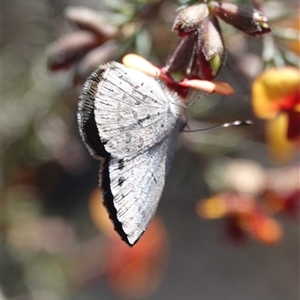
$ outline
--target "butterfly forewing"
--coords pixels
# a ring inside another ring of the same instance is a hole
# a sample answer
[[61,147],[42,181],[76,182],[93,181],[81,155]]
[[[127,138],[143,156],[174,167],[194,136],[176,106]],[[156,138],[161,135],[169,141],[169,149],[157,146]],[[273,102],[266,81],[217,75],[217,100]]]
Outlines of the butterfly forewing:
[[133,157],[142,153],[168,136],[175,125],[180,116],[181,104],[180,99],[166,90],[164,90],[158,81],[136,70],[127,68],[120,64],[116,63],[110,63],[105,72],[101,81],[98,86],[95,102],[95,118],[101,139],[106,144],[105,148],[111,154],[120,158],[127,156]]

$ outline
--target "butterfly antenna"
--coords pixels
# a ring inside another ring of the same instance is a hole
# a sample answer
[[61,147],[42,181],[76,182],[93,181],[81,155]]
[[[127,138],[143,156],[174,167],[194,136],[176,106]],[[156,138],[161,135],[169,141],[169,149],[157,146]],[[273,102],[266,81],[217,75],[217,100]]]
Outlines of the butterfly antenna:
[[[186,109],[194,105],[200,98],[213,94],[214,93],[207,93],[209,92],[198,95],[197,96],[194,100],[192,100],[189,102],[185,104],[185,107]],[[190,98],[193,98],[195,94],[195,90],[193,90],[191,96],[190,94]]]
[[217,128],[224,128],[234,126],[247,126],[252,125],[252,121],[250,120],[237,120],[233,122],[228,122],[220,125],[216,125],[209,127],[201,129],[191,130],[183,130],[183,132],[195,132],[204,131]]

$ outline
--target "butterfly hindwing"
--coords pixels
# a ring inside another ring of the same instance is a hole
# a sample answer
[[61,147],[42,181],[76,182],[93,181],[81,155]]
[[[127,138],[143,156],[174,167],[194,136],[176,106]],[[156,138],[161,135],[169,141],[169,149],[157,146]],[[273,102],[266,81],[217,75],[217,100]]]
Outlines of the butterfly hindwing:
[[[138,240],[145,230],[154,216],[164,185],[168,160],[166,154],[168,149],[169,139],[165,139],[155,146],[149,149],[145,152],[129,160],[120,159],[111,157],[107,164],[100,169],[100,186],[103,192],[104,198],[104,203],[115,226],[116,230],[125,241],[132,245]],[[172,134],[176,140],[178,133],[177,127]],[[109,180],[104,178],[107,171],[109,175]]]

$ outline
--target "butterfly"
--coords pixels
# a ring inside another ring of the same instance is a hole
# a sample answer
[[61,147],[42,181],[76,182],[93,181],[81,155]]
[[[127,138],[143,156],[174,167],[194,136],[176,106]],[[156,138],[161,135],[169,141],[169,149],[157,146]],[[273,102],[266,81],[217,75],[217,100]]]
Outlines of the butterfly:
[[184,126],[184,106],[181,99],[177,94],[170,91],[156,79],[137,70],[128,68],[118,62],[109,62],[98,67],[89,77],[85,83],[79,99],[77,116],[79,132],[84,143],[92,157],[100,161],[99,180],[100,189],[103,196],[103,202],[114,225],[114,229],[127,244],[134,245],[145,231],[155,214],[163,189],[166,175],[170,167],[174,154],[179,133]]

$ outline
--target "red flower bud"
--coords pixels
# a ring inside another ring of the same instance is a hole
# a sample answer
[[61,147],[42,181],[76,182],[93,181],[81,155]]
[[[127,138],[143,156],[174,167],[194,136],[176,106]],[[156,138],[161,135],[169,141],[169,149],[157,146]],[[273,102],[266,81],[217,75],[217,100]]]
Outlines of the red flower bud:
[[225,49],[223,41],[220,27],[217,18],[213,15],[209,15],[203,22],[201,32],[202,36],[201,37],[201,46],[200,63],[202,74],[205,79],[210,80],[216,77],[225,62],[226,55],[225,54]]
[[170,55],[166,63],[165,68],[167,72],[181,71],[186,77],[196,79],[202,78],[209,80],[215,78],[224,64],[225,60],[225,49],[221,33],[221,30],[217,18],[211,14],[202,20],[201,25],[196,29],[190,32],[186,32]]
[[209,1],[208,6],[211,12],[222,19],[222,20],[249,35],[257,35],[266,33],[271,31],[267,22],[267,18],[259,11],[255,9],[251,8],[247,6],[223,2]]
[[198,39],[198,32],[196,31],[182,37],[177,45],[173,50],[169,56],[165,66],[165,70],[169,72],[173,72],[180,71],[185,75],[190,76],[193,72],[193,67],[195,59],[199,50],[200,43]]
[[98,36],[91,32],[82,30],[74,32],[62,37],[48,46],[47,49],[48,63],[48,68],[53,71],[61,70],[65,70],[69,68],[73,63],[78,61],[89,51],[94,48],[103,43],[102,39]]
[[189,32],[196,30],[201,24],[204,19],[204,18],[208,16],[209,12],[207,5],[208,4],[200,3],[202,4],[198,4],[192,5],[180,11],[175,20],[173,25],[173,29],[171,30],[177,30],[180,36],[184,35]]
[[103,15],[96,11],[82,6],[76,7],[67,7],[65,11],[65,15],[67,19],[76,24],[80,29],[90,31],[95,33],[99,36],[103,36],[104,41],[114,37],[117,33],[118,29],[117,27],[111,24],[105,19]]

